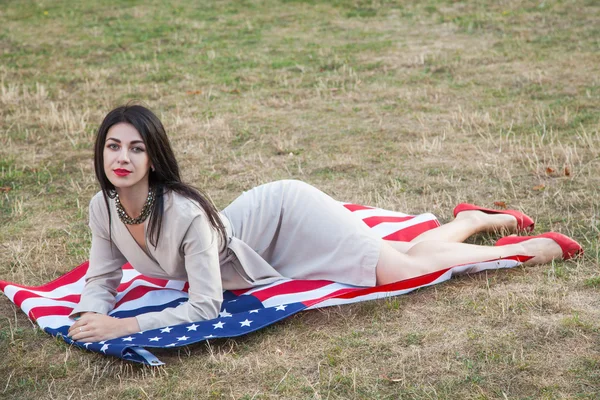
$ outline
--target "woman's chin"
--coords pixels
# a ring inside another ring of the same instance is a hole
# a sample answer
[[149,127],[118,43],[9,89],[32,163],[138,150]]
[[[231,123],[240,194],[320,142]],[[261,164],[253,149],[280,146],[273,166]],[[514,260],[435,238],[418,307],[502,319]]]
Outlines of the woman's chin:
[[123,181],[125,180],[117,179],[109,179],[109,180],[114,187],[118,190],[121,189],[125,189],[130,187],[133,186],[132,183],[128,182]]

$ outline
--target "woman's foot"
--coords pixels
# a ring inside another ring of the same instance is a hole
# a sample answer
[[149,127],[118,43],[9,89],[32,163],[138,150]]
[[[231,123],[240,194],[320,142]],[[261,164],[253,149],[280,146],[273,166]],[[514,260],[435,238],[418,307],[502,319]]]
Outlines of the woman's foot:
[[460,220],[468,219],[471,225],[478,227],[477,232],[496,232],[501,231],[510,233],[514,233],[518,231],[518,225],[517,220],[514,216],[506,214],[491,214],[476,210],[468,210],[457,213],[455,219]]
[[499,246],[519,244],[523,247],[523,255],[535,256],[526,262],[528,264],[535,264],[546,263],[558,258],[566,260],[583,255],[583,249],[579,243],[566,236],[556,232],[548,232],[543,234],[535,236],[510,236],[499,239],[495,245]]
[[495,231],[505,229],[510,232],[525,231],[532,231],[535,224],[532,218],[521,212],[514,210],[498,210],[490,209],[467,203],[460,203],[454,210],[454,217],[459,218],[460,216],[472,218],[475,216],[480,222],[486,226],[485,231]]

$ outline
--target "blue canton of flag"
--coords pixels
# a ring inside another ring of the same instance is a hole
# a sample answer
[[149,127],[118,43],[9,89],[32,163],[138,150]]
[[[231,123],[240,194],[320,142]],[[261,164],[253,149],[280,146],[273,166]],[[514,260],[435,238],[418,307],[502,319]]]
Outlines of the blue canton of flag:
[[[227,290],[219,317],[213,320],[188,323],[140,332],[128,336],[100,342],[86,343],[74,341],[67,336],[68,327],[62,327],[58,329],[45,329],[52,335],[61,335],[65,342],[89,350],[133,361],[154,365],[163,365],[160,361],[144,348],[167,348],[184,346],[210,339],[237,337],[255,331],[305,309],[307,306],[300,302],[269,307],[265,308],[255,296],[238,296]],[[121,318],[131,317],[144,312],[157,311],[178,305],[187,298],[183,297],[162,306],[147,307],[113,314],[113,316]]]

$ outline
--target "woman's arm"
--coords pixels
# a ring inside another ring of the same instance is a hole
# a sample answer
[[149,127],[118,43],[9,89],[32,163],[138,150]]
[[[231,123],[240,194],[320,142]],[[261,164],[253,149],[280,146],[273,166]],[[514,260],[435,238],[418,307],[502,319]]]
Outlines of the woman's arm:
[[219,243],[218,236],[206,219],[204,215],[197,217],[193,220],[182,241],[180,248],[184,255],[185,267],[187,273],[189,286],[189,300],[173,308],[168,308],[162,311],[142,314],[136,317],[120,319],[100,314],[86,313],[70,328],[69,334],[74,340],[91,342],[111,339],[141,331],[190,322],[212,319],[217,317],[222,303],[222,286],[219,259]]
[[[189,300],[176,307],[157,312],[146,313],[133,318],[120,319],[102,315],[111,310],[114,304],[114,295],[122,274],[120,266],[125,262],[124,258],[115,260],[109,273],[102,268],[105,273],[97,273],[100,268],[88,269],[87,281],[81,303],[73,311],[72,316],[83,311],[80,319],[69,329],[69,334],[74,340],[97,341],[106,340],[136,332],[189,322],[212,319],[217,317],[223,300],[219,258],[219,242],[218,235],[210,225],[205,215],[201,214],[193,219],[181,243],[179,250],[183,253],[189,288]],[[100,249],[108,243],[96,239],[93,229],[92,249],[97,242]],[[99,259],[97,261],[104,261],[104,265],[114,259]],[[121,254],[114,246],[114,255]],[[101,231],[97,238],[102,238]],[[100,254],[106,254],[103,250]],[[99,303],[94,302],[99,299]]]
[[[92,245],[88,270],[86,274],[86,284],[78,304],[73,310],[70,317],[77,320],[69,329],[69,335],[73,340],[91,342],[106,340],[140,331],[136,318],[130,318],[119,319],[105,315],[114,308],[117,288],[122,278],[122,265],[128,261],[110,240],[103,236],[103,232],[90,222],[92,229]],[[90,221],[94,218],[90,215]]]
[[120,336],[139,331],[135,318],[119,319],[105,315],[113,309],[115,302],[115,296],[122,277],[122,267],[127,261],[119,250],[110,239],[108,233],[108,215],[101,194],[97,194],[90,203],[89,214],[89,225],[92,232],[92,241],[89,264],[85,279],[86,284],[78,303],[69,316],[77,321],[69,328],[69,336],[78,341],[98,341]]
[[180,245],[180,249],[184,257],[189,286],[189,300],[173,308],[168,308],[162,311],[143,314],[136,317],[142,331],[148,330],[171,325],[175,325],[190,322],[213,319],[218,316],[223,298],[219,258],[219,237],[209,223],[205,215],[201,214],[192,221]]
[[104,199],[100,196],[96,195],[90,203],[89,214],[89,225],[92,232],[92,238],[89,264],[85,279],[86,284],[78,304],[70,314],[71,319],[83,312],[92,312],[106,314],[113,309],[115,302],[115,296],[122,277],[122,267],[127,261],[120,251],[109,238],[108,229],[108,215],[103,204],[97,204]]
[[112,317],[107,315],[90,312],[84,312],[69,329],[68,335],[74,340],[78,341],[95,342],[111,339],[141,331],[135,317],[121,319]]

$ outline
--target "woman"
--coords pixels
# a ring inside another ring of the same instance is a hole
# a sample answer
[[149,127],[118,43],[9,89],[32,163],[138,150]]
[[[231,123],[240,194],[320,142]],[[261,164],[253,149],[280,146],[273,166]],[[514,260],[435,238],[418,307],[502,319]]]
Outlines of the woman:
[[[283,277],[303,279],[326,279],[359,286],[381,285],[425,274],[456,265],[519,255],[532,256],[525,264],[540,264],[561,257],[566,259],[582,252],[581,246],[564,235],[549,233],[535,237],[506,237],[497,242],[495,247],[460,243],[477,232],[504,230],[512,232],[533,229],[533,220],[518,211],[494,211],[467,204],[458,205],[452,222],[421,234],[409,243],[389,242],[378,237],[336,201],[309,185],[298,181],[281,181],[263,185],[246,192],[220,213],[204,195],[181,181],[178,166],[162,124],[150,110],[138,105],[117,107],[107,115],[99,128],[95,145],[95,171],[102,190],[91,200],[89,222],[92,232],[92,242],[89,267],[81,299],[70,316],[76,320],[68,332],[74,340],[91,342],[105,340],[159,327],[215,318],[219,314],[223,289],[240,289],[273,282]],[[122,276],[121,266],[127,262],[146,276],[189,282],[189,301],[175,307],[130,318],[117,319],[106,315],[114,307],[116,290]]]

